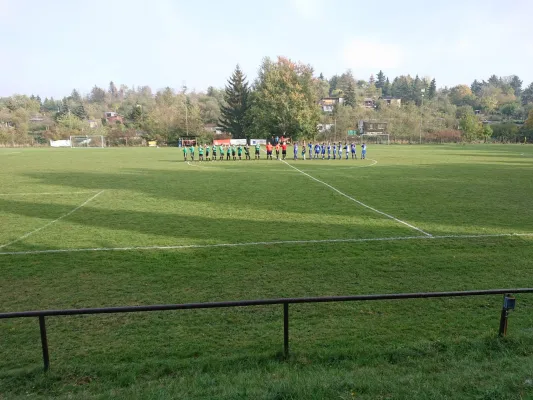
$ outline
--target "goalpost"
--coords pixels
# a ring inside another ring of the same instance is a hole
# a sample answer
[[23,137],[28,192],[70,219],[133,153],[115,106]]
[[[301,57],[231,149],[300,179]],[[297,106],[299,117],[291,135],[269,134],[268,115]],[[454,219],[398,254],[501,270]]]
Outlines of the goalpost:
[[105,141],[104,136],[100,135],[87,135],[83,136],[70,136],[71,148],[105,148]]
[[385,133],[365,133],[360,135],[361,139],[361,142],[365,142],[365,141],[377,144],[385,144],[389,145],[390,143],[390,135]]

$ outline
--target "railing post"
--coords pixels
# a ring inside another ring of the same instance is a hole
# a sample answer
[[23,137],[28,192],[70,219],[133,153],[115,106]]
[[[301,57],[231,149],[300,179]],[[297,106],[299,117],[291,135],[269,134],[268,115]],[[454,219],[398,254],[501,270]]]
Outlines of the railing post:
[[47,337],[45,321],[45,317],[43,316],[38,316],[39,320],[40,330],[42,349],[44,365],[44,370],[46,373],[49,369],[49,355]]
[[283,303],[284,315],[284,357],[288,359],[289,353],[289,308],[288,310],[289,303]]
[[506,336],[507,331],[508,321],[509,310],[513,310],[515,307],[515,297],[510,294],[504,294],[504,300],[501,313],[500,322],[499,332],[499,336]]

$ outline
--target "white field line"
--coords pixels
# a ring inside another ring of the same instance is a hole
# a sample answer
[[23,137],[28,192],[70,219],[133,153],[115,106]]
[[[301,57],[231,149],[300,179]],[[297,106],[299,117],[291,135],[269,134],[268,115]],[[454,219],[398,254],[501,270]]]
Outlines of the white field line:
[[280,160],[290,167],[296,170],[305,175],[311,179],[316,181],[328,187],[341,195],[358,204],[375,212],[385,216],[397,222],[405,225],[415,230],[420,232],[426,236],[431,237],[433,236],[426,232],[421,229],[414,226],[389,214],[378,210],[344,193],[332,186],[327,183],[322,181],[299,169],[290,164],[284,160]]
[[371,164],[367,165],[357,165],[349,167],[341,167],[331,166],[331,168],[313,168],[313,171],[319,170],[323,171],[325,170],[330,171],[334,169],[335,170],[342,170],[360,168],[371,167],[377,164],[378,162],[377,160],[371,159],[367,159],[373,161]]
[[102,190],[69,212],[50,222],[39,228],[27,233],[15,240],[0,246],[0,250],[1,249],[18,242],[36,233],[57,222],[69,216],[84,206],[104,192],[106,190]]
[[214,167],[209,167],[193,164],[191,164],[188,160],[187,163],[190,166],[200,168],[206,168],[211,169]]
[[21,196],[42,195],[61,195],[78,194],[82,194],[93,193],[97,191],[95,190],[91,190],[93,191],[84,191],[64,192],[48,192],[18,193],[10,193],[0,194],[0,196]]
[[95,248],[52,249],[48,250],[0,252],[0,255],[29,255],[42,254],[65,253],[88,252],[132,251],[161,250],[176,250],[237,247],[267,246],[278,245],[298,245],[334,243],[352,243],[375,242],[386,242],[416,240],[462,239],[490,238],[509,237],[533,237],[533,233],[525,233],[521,234],[512,233],[508,234],[460,235],[424,236],[413,236],[395,237],[373,238],[335,239],[311,240],[264,241],[260,242],[227,243],[215,244],[203,244],[164,246],[143,246],[121,247]]

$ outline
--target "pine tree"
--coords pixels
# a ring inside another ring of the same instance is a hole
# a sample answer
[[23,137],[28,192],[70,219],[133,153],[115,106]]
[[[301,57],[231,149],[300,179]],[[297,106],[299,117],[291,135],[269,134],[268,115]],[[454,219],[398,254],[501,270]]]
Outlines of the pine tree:
[[73,89],[69,98],[75,102],[77,103],[81,102],[81,97],[79,93],[76,89]]
[[355,107],[356,103],[356,95],[354,86],[351,81],[349,81],[346,88],[345,95],[345,104],[349,106]]
[[436,84],[436,82],[435,77],[431,82],[428,91],[428,97],[429,99],[433,99],[435,97],[437,89]]
[[384,96],[383,89],[384,87],[386,82],[386,78],[382,70],[381,69],[377,75],[377,79],[375,83],[376,88],[380,88],[382,89],[382,93]]
[[54,119],[57,121],[66,115],[68,115],[70,111],[70,107],[69,107],[67,98],[63,98],[63,99],[59,107],[58,112],[57,111],[54,117]]
[[77,106],[72,110],[72,113],[80,119],[83,120],[88,119],[88,115],[84,108],[83,104],[81,104]]
[[135,126],[139,126],[141,123],[143,119],[143,113],[142,106],[140,105],[135,105],[130,113],[129,112],[128,118]]
[[109,84],[109,88],[108,92],[110,95],[112,99],[116,99],[118,96],[118,91],[116,86],[112,80]]
[[319,79],[319,80],[324,81],[325,79],[323,74],[321,73],[320,72]]
[[372,74],[369,79],[369,85],[373,85],[375,83],[375,79],[373,74]]
[[248,121],[248,111],[250,107],[250,102],[249,97],[250,91],[245,77],[238,64],[226,87],[224,96],[227,106],[222,106],[221,111],[220,125],[226,132],[231,133],[233,138],[245,138],[247,133]]
[[390,96],[392,95],[391,90],[391,85],[389,79],[390,78],[386,78],[386,80],[382,88],[382,95],[385,96]]

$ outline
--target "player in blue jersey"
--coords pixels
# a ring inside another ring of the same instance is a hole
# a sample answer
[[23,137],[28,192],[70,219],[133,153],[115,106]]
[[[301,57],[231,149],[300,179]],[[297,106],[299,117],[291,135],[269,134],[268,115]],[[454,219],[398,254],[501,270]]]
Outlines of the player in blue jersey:
[[320,145],[317,143],[315,146],[314,151],[315,149],[315,159],[318,159],[319,158],[320,150]]
[[328,160],[330,160],[331,156],[331,144],[329,141],[327,147]]
[[363,143],[361,147],[361,159],[366,159],[367,147],[365,143]]
[[350,147],[347,142],[345,142],[344,147],[345,155],[345,159],[347,160],[349,159]]
[[336,144],[334,141],[333,148],[333,158],[335,161],[336,157],[336,153],[337,149],[336,147]]
[[339,160],[342,160],[342,146],[340,141],[338,144],[338,156]]
[[310,161],[312,158],[313,144],[311,142],[308,145],[309,157]]
[[356,154],[356,144],[352,142],[351,145],[351,149],[352,159],[357,159]]
[[322,157],[323,161],[325,159],[326,147],[325,143],[322,143],[321,148]]
[[293,146],[294,160],[297,160],[298,158],[298,144],[296,141]]

